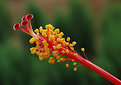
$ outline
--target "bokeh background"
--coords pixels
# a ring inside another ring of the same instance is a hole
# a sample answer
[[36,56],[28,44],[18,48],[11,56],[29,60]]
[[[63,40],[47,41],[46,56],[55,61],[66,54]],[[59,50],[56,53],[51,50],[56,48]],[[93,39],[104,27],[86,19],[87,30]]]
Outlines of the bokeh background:
[[81,55],[82,53],[80,50],[81,47],[85,47],[87,55],[90,61],[101,67],[121,80],[121,0],[0,0],[0,85],[112,85],[111,83],[96,73],[89,69],[85,67],[81,66],[79,67],[77,72],[73,72],[73,65],[71,64],[70,68],[67,69],[65,66],[65,63],[61,63],[49,64],[47,60],[40,61],[36,55],[31,55],[29,49],[32,45],[28,42],[31,37],[28,35],[20,31],[13,31],[13,24],[20,22],[21,17],[30,13],[34,15],[34,19],[32,19],[32,23],[33,29],[38,28],[40,25],[44,27],[47,24],[51,24],[58,28],[65,33],[64,37],[70,36],[73,41],[77,41],[77,46],[76,44],[75,48]]

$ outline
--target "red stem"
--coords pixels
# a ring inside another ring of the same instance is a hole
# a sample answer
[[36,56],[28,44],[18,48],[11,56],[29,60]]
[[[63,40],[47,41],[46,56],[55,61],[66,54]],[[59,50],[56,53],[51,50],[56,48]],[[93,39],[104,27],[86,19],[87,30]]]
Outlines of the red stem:
[[[88,60],[85,59],[79,55],[75,56],[74,54],[75,53],[69,50],[69,53],[61,54],[67,56],[69,58],[73,59],[82,65],[85,66],[90,69],[94,71],[109,81],[115,85],[121,85],[121,81],[106,71],[94,64]],[[47,42],[49,43],[49,47],[55,46],[54,45],[54,43],[52,42]],[[65,50],[67,49],[63,47],[58,50],[60,51]]]
[[79,56],[75,56],[72,54],[74,53],[70,51],[70,53],[66,55],[66,56],[71,58],[83,65],[90,69],[94,71],[105,78],[112,83],[116,85],[121,85],[121,81],[106,71],[94,64],[88,60],[87,60],[82,57],[78,55]]

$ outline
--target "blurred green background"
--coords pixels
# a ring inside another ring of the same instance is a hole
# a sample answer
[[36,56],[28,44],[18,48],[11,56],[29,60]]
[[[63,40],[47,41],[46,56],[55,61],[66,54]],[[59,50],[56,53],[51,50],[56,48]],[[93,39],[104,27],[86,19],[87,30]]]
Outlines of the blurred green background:
[[40,25],[44,27],[47,24],[51,24],[65,33],[64,37],[70,36],[73,41],[77,41],[77,45],[75,47],[76,51],[77,51],[81,54],[80,48],[83,47],[86,49],[86,53],[90,61],[101,67],[118,78],[121,79],[121,42],[121,0],[0,0],[0,85],[114,85],[96,73],[86,67],[80,66],[77,72],[73,72],[73,68],[72,64],[68,70],[65,66],[65,63],[48,64],[47,60],[39,61],[38,56],[30,54],[29,48],[33,46],[28,43],[30,36],[20,31],[13,31],[13,24],[19,22],[20,22],[21,17],[30,13],[34,15],[32,22],[33,29],[38,28]]

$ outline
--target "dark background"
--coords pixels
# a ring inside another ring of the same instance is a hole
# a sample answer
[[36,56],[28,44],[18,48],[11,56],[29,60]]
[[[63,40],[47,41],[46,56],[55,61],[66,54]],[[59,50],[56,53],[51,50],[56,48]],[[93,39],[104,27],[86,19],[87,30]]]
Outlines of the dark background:
[[80,48],[83,47],[86,49],[86,53],[90,61],[101,67],[118,78],[121,79],[121,42],[121,0],[0,0],[0,85],[112,85],[111,83],[96,73],[89,69],[83,66],[79,67],[77,72],[73,72],[73,65],[70,65],[70,69],[65,67],[65,63],[61,63],[49,64],[47,60],[39,61],[38,56],[30,54],[29,48],[33,47],[29,43],[30,36],[20,31],[14,31],[12,26],[16,23],[21,22],[21,17],[30,13],[34,15],[34,19],[32,19],[32,23],[33,29],[38,28],[41,26],[45,27],[46,24],[51,24],[65,33],[64,37],[70,36],[73,41],[77,41],[77,44],[74,49],[82,55]]

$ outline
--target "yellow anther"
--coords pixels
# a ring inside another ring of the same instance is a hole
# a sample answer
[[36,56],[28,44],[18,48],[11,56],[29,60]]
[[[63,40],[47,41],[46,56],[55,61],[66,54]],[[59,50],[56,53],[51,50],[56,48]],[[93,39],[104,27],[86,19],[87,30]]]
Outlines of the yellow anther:
[[57,38],[57,42],[60,42],[60,38]]
[[81,51],[85,51],[85,49],[83,48],[81,48]]
[[78,64],[76,63],[75,61],[73,64],[74,66]]
[[62,41],[65,41],[65,38],[62,38]]
[[38,36],[40,33],[37,33]]
[[58,54],[58,52],[57,51],[53,51],[53,56],[57,56]]
[[65,53],[69,53],[69,51],[70,50],[66,49]]
[[49,29],[49,32],[52,33],[53,33],[53,30]]
[[56,34],[54,33],[56,32],[52,32],[52,35]]
[[57,62],[60,62],[62,60],[57,60]]
[[53,46],[53,49],[56,50],[56,46]]
[[77,44],[76,43],[74,40],[72,43],[73,46]]
[[55,41],[55,39],[54,35],[50,35],[49,37],[49,41]]
[[66,44],[66,42],[65,41],[62,42],[63,44],[64,47]]
[[30,52],[32,53],[30,54],[35,54],[36,52],[36,50],[34,50]]
[[49,52],[48,54],[47,52],[43,54],[43,56],[45,59],[49,57]]
[[71,47],[74,47],[72,46],[74,45],[70,44]]
[[48,58],[51,60],[53,60],[53,57]]
[[40,51],[36,51],[36,54],[39,55],[40,53]]
[[45,33],[47,33],[48,30],[46,29],[42,31]]
[[77,68],[75,66],[74,71],[77,71]]
[[62,38],[61,40],[60,38],[60,42],[63,42]]
[[67,69],[69,66],[69,64],[66,64]]
[[60,59],[60,56],[58,55],[57,54],[56,59]]
[[46,40],[44,40],[41,42],[45,45],[47,45],[47,44]]
[[47,29],[51,29],[53,26],[50,24],[49,24],[44,27]]
[[60,58],[61,61],[65,61],[67,59],[63,58]]
[[33,44],[36,40],[34,37],[29,40],[30,44]]
[[42,57],[43,55],[43,53],[41,53],[40,52],[39,57]]
[[55,32],[58,33],[61,31],[59,29],[55,29]]
[[39,60],[43,60],[43,57],[39,57]]
[[43,60],[43,53],[40,53],[39,56],[39,60]]
[[66,51],[62,50],[62,54],[66,53],[64,52]]
[[41,34],[43,31],[42,26],[41,25],[39,29]]
[[74,48],[73,47],[69,48],[74,51]]
[[30,47],[30,51],[32,51],[36,49],[32,47],[31,49]]
[[67,37],[67,41],[70,41],[70,37]]
[[74,52],[74,56],[77,56],[79,54],[75,53]]
[[42,32],[42,36],[44,37],[48,37],[47,36],[45,32]]
[[54,27],[50,28],[53,30],[56,28]]
[[67,47],[69,44],[67,41],[66,43]]
[[62,48],[61,47],[61,44],[59,44],[55,47],[58,49]]
[[72,59],[72,63],[73,62],[76,60]]
[[41,44],[37,42],[36,41],[36,46],[39,46]]
[[57,35],[60,37],[61,37],[65,34],[62,32],[59,34]]
[[35,29],[35,31],[34,29],[35,33],[39,33],[39,29]]
[[55,62],[55,60],[50,60],[47,62],[54,64]]

